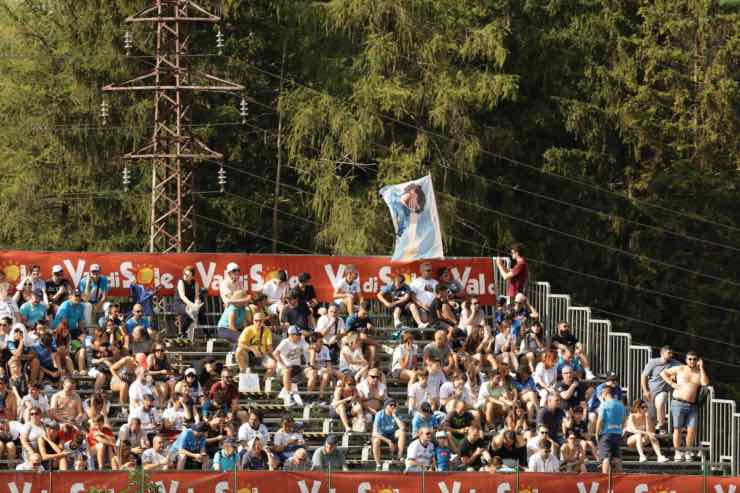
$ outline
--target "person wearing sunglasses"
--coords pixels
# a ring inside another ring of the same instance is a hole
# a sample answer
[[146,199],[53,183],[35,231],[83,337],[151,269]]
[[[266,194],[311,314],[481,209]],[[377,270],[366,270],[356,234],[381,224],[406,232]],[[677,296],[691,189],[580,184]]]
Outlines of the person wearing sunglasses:
[[[662,372],[661,376],[672,388],[671,409],[673,429],[673,443],[675,451],[675,461],[687,460],[687,462],[693,460],[693,452],[691,448],[695,447],[697,433],[698,419],[698,406],[697,402],[701,395],[702,388],[710,385],[710,380],[704,367],[703,360],[699,358],[696,352],[690,350],[686,355],[686,365],[679,366],[667,369]],[[681,437],[684,430],[686,431],[685,454],[681,450]]]
[[435,446],[431,439],[433,433],[431,428],[425,426],[420,429],[418,434],[418,438],[413,441],[408,448],[405,463],[405,472],[418,472],[431,470],[434,468]]

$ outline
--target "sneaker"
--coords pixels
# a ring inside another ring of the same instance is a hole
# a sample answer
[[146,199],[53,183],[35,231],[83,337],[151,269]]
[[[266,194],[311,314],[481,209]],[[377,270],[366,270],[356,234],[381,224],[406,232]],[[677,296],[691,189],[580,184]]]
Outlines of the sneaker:
[[639,457],[639,461],[640,463],[647,462],[648,458],[644,455],[640,455]]
[[585,376],[587,381],[593,380],[595,377],[595,376],[589,368],[585,369]]
[[679,462],[683,461],[683,456],[682,452],[677,450],[674,455],[674,460],[675,462]]
[[667,457],[663,455],[661,455],[657,458],[657,462],[660,463],[664,463],[669,461],[670,459]]
[[418,324],[418,328],[421,329],[425,329],[429,327],[429,323],[420,323],[422,324]]
[[378,464],[376,464],[376,471],[382,471],[382,465]]
[[284,400],[287,398],[290,400],[290,395],[284,387],[280,392],[277,397]]
[[292,399],[298,406],[302,407],[305,405],[304,404],[302,399],[298,393],[293,393],[292,395]]
[[686,451],[684,454],[684,461],[686,462],[690,462],[694,461],[695,457],[693,452],[691,451]]
[[285,396],[287,397],[283,397],[283,400],[285,407],[289,409],[293,407],[293,402],[290,396]]

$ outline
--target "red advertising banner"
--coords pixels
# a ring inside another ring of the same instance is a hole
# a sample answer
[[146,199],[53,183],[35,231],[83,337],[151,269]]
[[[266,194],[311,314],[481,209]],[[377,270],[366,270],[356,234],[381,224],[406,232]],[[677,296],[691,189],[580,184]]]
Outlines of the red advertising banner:
[[[441,493],[735,493],[740,490],[740,477],[708,477],[696,476],[619,474],[613,475],[610,482],[608,476],[600,474],[551,474],[529,473],[512,474],[470,473],[442,473],[412,474],[390,473],[280,472],[203,473],[192,472],[158,472],[150,475],[149,480],[159,485],[160,493]],[[119,493],[128,487],[128,477],[126,472],[82,472],[26,473],[2,472],[0,476],[0,493],[84,493],[94,488]],[[130,488],[131,493],[136,493],[136,488]]]
[[[82,276],[88,274],[91,264],[100,264],[102,273],[108,278],[112,296],[128,296],[131,284],[140,284],[149,288],[160,287],[162,294],[172,294],[184,267],[189,265],[195,268],[197,280],[201,286],[208,287],[211,294],[217,294],[219,282],[224,277],[227,263],[236,262],[250,291],[260,291],[266,281],[276,276],[279,270],[287,270],[292,285],[296,284],[298,273],[309,272],[320,300],[329,301],[333,293],[333,286],[340,283],[347,265],[355,265],[359,272],[359,280],[365,297],[372,296],[390,281],[390,274],[396,270],[404,273],[409,281],[418,274],[421,262],[403,263],[392,263],[389,257],[316,256],[310,255],[265,255],[206,253],[160,254],[140,253],[50,252],[15,251],[0,251],[0,267],[9,282],[15,284],[28,274],[32,265],[40,265],[43,278],[50,278],[52,266],[59,265],[64,269],[64,276],[77,286]],[[482,302],[488,304],[495,302],[494,266],[491,258],[480,257],[476,258],[455,258],[431,261],[435,268],[449,267],[454,277],[462,283],[469,294],[479,296]]]

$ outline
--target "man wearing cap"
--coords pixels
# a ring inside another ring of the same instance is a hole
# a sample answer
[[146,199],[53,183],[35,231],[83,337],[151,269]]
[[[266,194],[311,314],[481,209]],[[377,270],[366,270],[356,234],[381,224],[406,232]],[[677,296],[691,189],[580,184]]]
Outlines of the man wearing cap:
[[315,450],[312,457],[312,470],[320,470],[327,471],[331,470],[338,471],[347,471],[348,469],[345,463],[345,457],[343,451],[337,447],[337,435],[329,435],[326,439],[324,445]]
[[225,472],[225,471],[232,472],[238,470],[239,462],[239,454],[237,453],[236,442],[231,438],[225,438],[222,444],[222,448],[214,454],[212,470],[216,471]]
[[67,299],[71,290],[71,286],[68,280],[63,277],[63,269],[61,265],[54,265],[52,268],[52,277],[46,281],[45,286],[46,294],[51,310],[51,314],[54,315],[59,306]]
[[21,317],[26,326],[29,327],[35,326],[40,321],[47,321],[47,307],[44,303],[44,294],[42,290],[33,290],[31,299],[23,304],[20,308]]
[[[226,268],[226,273],[221,280],[219,284],[219,293],[225,309],[231,303],[235,301],[240,301],[247,304],[252,298],[247,292],[243,278],[238,264],[234,262],[229,262]],[[239,296],[234,296],[239,292]]]
[[388,445],[392,454],[396,453],[399,460],[403,458],[403,452],[405,445],[405,426],[403,422],[399,417],[397,411],[397,403],[393,398],[385,401],[383,409],[379,410],[375,415],[372,432],[372,450],[377,470],[381,470],[381,444],[384,443]]
[[81,279],[78,287],[82,293],[87,295],[87,301],[93,305],[93,314],[101,312],[103,304],[106,300],[109,289],[109,282],[106,276],[101,275],[101,269],[99,264],[92,264],[90,268],[90,273]]
[[273,342],[271,329],[264,324],[266,316],[260,312],[253,313],[252,324],[246,327],[241,333],[238,339],[235,356],[241,373],[243,373],[250,369],[254,364],[261,364],[267,371],[268,376],[272,374],[276,367],[276,362],[271,355]]
[[282,377],[283,383],[283,388],[280,393],[280,397],[284,400],[286,407],[291,407],[293,402],[302,407],[303,403],[298,393],[293,391],[292,379],[301,375],[303,370],[302,365],[302,357],[308,350],[308,346],[306,342],[302,340],[301,329],[295,325],[288,328],[288,337],[280,342],[273,352],[273,356],[277,362],[278,374]]
[[170,457],[177,457],[177,470],[208,470],[208,465],[209,459],[206,453],[206,439],[205,434],[209,425],[203,422],[196,422],[189,428],[187,428],[181,432],[169,449]]
[[70,293],[69,299],[62,303],[58,310],[51,324],[52,329],[55,329],[61,321],[66,320],[72,339],[76,339],[82,330],[85,317],[85,312],[83,304],[81,302],[81,295],[80,291],[76,289]]
[[669,394],[672,388],[662,377],[662,371],[675,367],[680,366],[679,362],[673,358],[673,352],[670,346],[663,346],[660,351],[660,356],[649,360],[646,365],[641,374],[641,387],[644,399],[648,404],[648,415],[650,419],[649,426],[650,430],[656,431],[656,421],[657,423],[657,432],[661,433],[667,430],[666,415],[666,406]]
[[422,427],[419,431],[418,438],[411,442],[408,448],[405,463],[405,472],[419,472],[433,469],[435,453],[434,455],[435,446],[431,439],[433,432],[429,427]]

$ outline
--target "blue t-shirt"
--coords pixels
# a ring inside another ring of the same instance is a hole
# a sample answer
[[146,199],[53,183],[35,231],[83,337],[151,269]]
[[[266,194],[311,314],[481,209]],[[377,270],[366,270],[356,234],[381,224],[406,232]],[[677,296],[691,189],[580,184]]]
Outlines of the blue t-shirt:
[[192,453],[199,453],[206,447],[206,440],[204,434],[199,438],[197,438],[192,430],[188,428],[182,431],[170,448],[169,451],[171,455],[176,455],[182,449],[186,450]]
[[602,403],[599,409],[599,414],[602,419],[602,428],[599,432],[606,434],[621,434],[626,414],[625,406],[619,401],[615,399],[609,399]]
[[443,419],[439,414],[433,413],[425,418],[421,413],[417,411],[414,415],[412,419],[412,435],[416,436],[418,432],[421,428],[426,426],[432,430],[438,429],[441,425]]
[[26,318],[26,325],[35,325],[38,321],[46,318],[47,310],[46,306],[41,303],[35,304],[29,300],[20,307],[20,312],[22,316]]
[[226,456],[222,450],[218,450],[214,456],[213,461],[213,469],[216,470],[216,465],[219,465],[218,471],[224,472],[225,471],[236,471],[239,460],[239,454],[235,451],[230,455]]
[[401,286],[397,288],[394,283],[390,283],[381,288],[381,293],[385,296],[389,296],[392,301],[396,301],[411,293],[410,287],[405,283],[401,284]]
[[449,465],[452,453],[451,449],[447,448],[443,448],[438,445],[435,449],[435,453],[436,471],[449,471]]
[[235,312],[236,314],[236,325],[237,329],[242,329],[245,325],[247,311],[245,307],[238,307],[234,305],[229,305],[224,311],[221,316],[218,322],[217,326],[220,327],[229,328],[229,317],[230,313]]
[[356,313],[349,316],[346,320],[346,326],[348,331],[361,331],[366,328],[368,323],[371,323],[371,319],[368,317],[360,318]]
[[384,408],[376,413],[373,425],[373,430],[387,437],[393,437],[397,428],[395,420],[392,416],[386,414]]
[[39,342],[36,342],[32,347],[42,367],[49,369],[54,367],[53,358],[53,353],[55,353],[57,349],[53,341],[50,348],[43,345]]
[[524,391],[528,390],[532,391],[536,393],[538,392],[536,385],[531,375],[526,381],[522,381],[518,379],[514,379],[514,385],[518,392],[521,393]]
[[107,277],[103,276],[99,276],[97,282],[92,282],[88,276],[84,276],[80,281],[78,288],[83,293],[86,291],[88,282],[91,282],[90,288],[89,293],[90,293],[89,300],[90,303],[97,303],[100,298],[102,298],[103,294],[107,293],[109,289],[109,285]]
[[63,302],[58,310],[56,315],[51,325],[54,330],[62,320],[66,320],[70,330],[77,330],[80,321],[84,320],[84,308],[82,303],[73,303],[68,300]]
[[580,359],[573,355],[570,360],[566,361],[562,356],[558,356],[557,371],[559,376],[560,375],[564,366],[570,366],[575,372],[579,372],[584,370],[581,363]]
[[151,324],[147,317],[142,317],[137,321],[133,316],[126,321],[125,325],[126,325],[127,332],[130,336],[132,334],[135,327],[141,325],[147,330],[151,329]]

